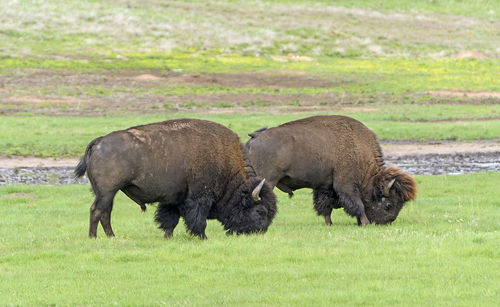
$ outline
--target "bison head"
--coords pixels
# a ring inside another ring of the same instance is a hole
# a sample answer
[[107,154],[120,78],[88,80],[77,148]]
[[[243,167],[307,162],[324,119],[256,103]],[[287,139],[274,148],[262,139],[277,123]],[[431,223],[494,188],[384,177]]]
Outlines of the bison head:
[[272,190],[272,186],[259,177],[251,177],[240,186],[235,192],[226,206],[222,222],[226,231],[230,234],[234,233],[241,234],[246,234],[260,232],[265,232],[271,223],[277,211],[276,201],[276,197]]
[[416,187],[416,183],[413,178],[396,167],[391,167],[383,170],[376,179],[376,184],[374,188],[372,202],[364,209],[369,220],[378,224],[387,224],[393,222],[397,217],[405,202],[415,199],[417,191]]

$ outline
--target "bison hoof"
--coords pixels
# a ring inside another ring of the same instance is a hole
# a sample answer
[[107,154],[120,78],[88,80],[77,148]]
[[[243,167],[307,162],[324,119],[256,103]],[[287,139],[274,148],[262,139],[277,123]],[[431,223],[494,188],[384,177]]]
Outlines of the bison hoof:
[[173,230],[166,230],[164,234],[164,238],[167,239],[168,239],[172,238],[173,234]]
[[370,224],[370,221],[365,217],[364,216],[361,220],[361,226],[365,226]]

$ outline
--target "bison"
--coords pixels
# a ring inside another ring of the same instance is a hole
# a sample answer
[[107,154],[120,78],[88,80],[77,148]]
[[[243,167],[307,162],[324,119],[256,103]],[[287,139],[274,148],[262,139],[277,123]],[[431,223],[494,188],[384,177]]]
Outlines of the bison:
[[413,178],[396,167],[385,167],[382,152],[375,133],[360,122],[352,118],[332,115],[333,116],[315,116],[294,121],[270,129],[264,128],[249,134],[250,138],[246,144],[249,159],[257,174],[263,177],[271,184],[292,197],[294,190],[302,188],[312,188],[314,205],[317,214],[324,217],[326,225],[331,225],[331,209],[343,207],[348,214],[357,218],[358,225],[366,225],[371,223],[386,224],[393,222],[397,217],[404,203],[416,198],[416,184]]
[[89,237],[96,237],[98,223],[100,222],[107,236],[114,236],[110,221],[114,196],[120,190],[145,210],[145,204],[158,202],[155,219],[166,238],[171,237],[180,217],[184,219],[187,229],[192,234],[206,240],[205,228],[207,219],[217,219],[222,223],[227,233],[245,234],[266,231],[275,216],[277,209],[273,187],[262,178],[256,176],[248,160],[244,146],[240,142],[238,136],[228,128],[210,121],[194,119],[177,119],[128,128],[114,132],[91,141],[75,170],[75,177],[82,177],[86,171],[96,198],[90,208]]

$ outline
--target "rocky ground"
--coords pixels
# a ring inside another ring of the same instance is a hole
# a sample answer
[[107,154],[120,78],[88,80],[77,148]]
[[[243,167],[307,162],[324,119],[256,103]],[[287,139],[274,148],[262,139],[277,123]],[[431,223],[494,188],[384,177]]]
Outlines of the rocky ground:
[[[500,171],[500,140],[464,142],[445,141],[421,143],[387,143],[382,145],[387,165],[397,165],[407,172],[414,175],[432,175],[459,174],[479,172]],[[13,184],[49,184],[53,185],[72,184],[85,184],[89,182],[86,178],[74,179],[73,170],[78,162],[78,158],[68,158],[62,159],[27,157],[0,156],[0,185]]]

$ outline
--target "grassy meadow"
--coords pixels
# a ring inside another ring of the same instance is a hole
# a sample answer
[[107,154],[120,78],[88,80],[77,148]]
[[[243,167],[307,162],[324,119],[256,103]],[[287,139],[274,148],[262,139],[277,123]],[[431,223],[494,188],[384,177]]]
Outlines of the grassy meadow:
[[[344,114],[362,121],[384,141],[499,140],[500,134],[500,2],[496,0],[371,1],[254,0],[180,1],[151,0],[135,1],[9,0],[0,7],[0,156],[79,157],[92,139],[118,129],[172,118],[191,117],[216,121],[234,130],[244,143],[250,131],[317,114]],[[497,306],[500,301],[500,215],[499,172],[452,176],[416,176],[420,191],[416,201],[408,203],[392,225],[360,227],[340,209],[334,212],[330,228],[313,212],[311,191],[301,189],[292,200],[278,190],[279,213],[265,235],[226,236],[219,222],[209,221],[206,242],[189,236],[180,222],[171,240],[165,240],[153,221],[154,204],[144,213],[120,192],[116,199],[111,221],[117,237],[108,240],[99,227],[97,240],[87,239],[89,210],[93,198],[88,185],[46,186],[0,186],[0,306],[95,306],[124,305],[211,306],[215,305],[260,306],[276,305],[317,306],[347,305],[408,306]]]
[[[342,106],[377,106],[387,112],[395,106],[420,105],[431,108],[437,104],[496,105],[500,89],[498,47],[500,23],[498,1],[479,0],[469,1],[445,0],[416,2],[406,0],[377,2],[373,1],[229,1],[143,1],[140,5],[121,0],[105,1],[13,1],[1,8],[0,33],[0,115],[90,116],[188,112],[192,113],[225,112],[265,113],[278,110],[287,113],[292,109],[317,108],[336,112]],[[474,51],[480,55],[472,58],[458,56],[462,51]],[[153,75],[156,79],[148,80],[137,78],[147,74]]]
[[500,178],[498,173],[468,175],[417,177],[420,193],[417,200],[406,205],[393,225],[360,227],[341,210],[334,210],[332,227],[324,226],[322,218],[314,216],[311,191],[300,190],[290,201],[286,194],[279,192],[279,212],[266,235],[225,236],[219,221],[208,222],[207,242],[188,236],[182,223],[178,225],[172,240],[165,240],[153,221],[154,207],[150,206],[145,214],[120,192],[115,202],[112,221],[117,238],[107,239],[100,227],[97,240],[88,240],[88,210],[93,198],[87,186],[0,186],[0,208],[2,236],[0,240],[0,300],[3,305],[135,305],[202,306],[225,305],[336,305],[497,306],[500,293],[498,260],[500,256],[499,223],[500,194],[496,188]]
[[[95,138],[113,131],[126,128],[135,125],[175,118],[186,117],[199,118],[218,122],[230,128],[239,135],[242,142],[246,142],[249,138],[247,134],[263,127],[272,127],[293,120],[309,116],[323,114],[341,114],[350,116],[360,120],[376,133],[381,140],[403,140],[418,141],[441,140],[467,140],[494,139],[500,137],[500,120],[489,120],[493,110],[500,110],[500,105],[483,107],[483,113],[480,106],[474,111],[459,107],[453,108],[453,112],[442,113],[439,108],[433,113],[423,114],[425,107],[408,108],[408,113],[385,113],[385,111],[375,109],[371,112],[307,112],[284,114],[265,114],[261,113],[245,114],[215,114],[179,113],[156,115],[130,115],[99,117],[55,117],[41,116],[5,117],[0,123],[0,139],[5,139],[0,144],[0,152],[10,155],[49,157],[73,157],[82,155],[89,142]],[[468,119],[460,121],[461,116],[469,116],[473,114],[477,117],[473,120]]]

